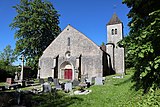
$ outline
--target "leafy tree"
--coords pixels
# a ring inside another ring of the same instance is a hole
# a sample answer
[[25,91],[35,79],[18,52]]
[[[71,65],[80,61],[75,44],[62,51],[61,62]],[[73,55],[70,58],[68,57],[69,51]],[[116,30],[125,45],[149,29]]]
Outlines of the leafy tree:
[[129,11],[128,16],[131,20],[128,25],[130,26],[130,31],[129,36],[119,43],[128,49],[127,53],[128,53],[130,59],[132,59],[131,63],[134,64],[136,70],[134,74],[133,79],[135,81],[135,85],[137,90],[143,88],[145,93],[146,92],[152,87],[154,87],[154,89],[159,88],[160,78],[160,33],[159,35],[160,29],[160,4],[159,0],[123,0],[123,3],[127,5],[131,10]]
[[12,63],[16,60],[16,56],[13,50],[10,45],[7,45],[3,52],[0,53],[0,82],[3,81],[5,81],[7,77],[14,77],[14,74],[16,70],[16,67],[12,66]]
[[12,63],[16,60],[16,56],[13,50],[13,48],[12,50],[10,45],[7,45],[5,49],[4,48],[4,52],[1,52],[0,55],[0,63],[5,66],[12,65]]
[[37,68],[37,65],[39,57],[41,56],[43,52],[47,47],[56,37],[60,32],[60,27],[58,26],[59,22],[59,15],[51,3],[47,1],[39,0],[21,0],[19,4],[13,7],[14,8],[15,8],[18,14],[17,15],[14,19],[10,26],[14,29],[16,29],[15,38],[17,39],[16,44],[16,53],[20,55],[20,54],[24,54],[27,61],[27,65],[31,66],[33,68]]
[[[129,48],[133,48],[128,45],[125,45],[125,67],[126,69],[130,68],[134,68],[134,59],[133,61],[134,57],[132,54],[130,54],[129,50],[131,49]],[[122,39],[124,40],[118,42],[118,44],[120,47],[124,47],[122,46],[127,43],[129,44],[133,42],[130,40],[130,35],[126,35],[125,38],[126,39]],[[124,42],[125,40],[125,44]]]

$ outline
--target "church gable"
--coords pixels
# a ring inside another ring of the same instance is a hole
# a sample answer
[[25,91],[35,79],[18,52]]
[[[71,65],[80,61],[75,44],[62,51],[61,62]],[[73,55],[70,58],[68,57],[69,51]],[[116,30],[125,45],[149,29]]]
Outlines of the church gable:
[[98,46],[93,42],[89,39],[83,34],[71,26],[69,24],[59,35],[46,49],[43,54],[41,58],[46,57],[56,57],[57,55],[64,56],[65,56],[65,55],[68,51],[74,56],[84,55],[85,57],[86,55],[93,56],[100,55],[102,52]]
[[71,26],[69,25],[64,29],[52,43],[48,46],[39,60],[39,69],[37,75],[38,78],[46,78],[52,76],[50,77],[61,79],[67,79],[71,80],[83,78],[99,77],[105,76],[108,74],[116,73],[120,73],[123,74],[124,72],[124,49],[117,46],[117,41],[121,40],[123,36],[123,25],[121,21],[119,19],[115,13],[107,26],[107,32],[108,38],[107,36],[108,44],[103,51],[92,41],[83,34]]

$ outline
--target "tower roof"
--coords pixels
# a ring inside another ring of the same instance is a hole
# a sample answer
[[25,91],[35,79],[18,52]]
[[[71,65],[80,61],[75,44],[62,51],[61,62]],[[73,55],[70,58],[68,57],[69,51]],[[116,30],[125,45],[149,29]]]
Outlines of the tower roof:
[[108,23],[107,25],[110,25],[122,23],[116,14],[115,12],[112,17]]

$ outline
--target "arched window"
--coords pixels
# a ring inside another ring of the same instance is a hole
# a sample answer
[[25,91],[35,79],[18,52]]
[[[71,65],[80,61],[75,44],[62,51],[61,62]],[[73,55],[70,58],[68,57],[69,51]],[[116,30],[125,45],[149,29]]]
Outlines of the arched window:
[[112,29],[111,34],[114,35],[114,29]]
[[115,29],[115,34],[117,34],[117,29]]
[[68,36],[68,46],[70,46],[70,38]]

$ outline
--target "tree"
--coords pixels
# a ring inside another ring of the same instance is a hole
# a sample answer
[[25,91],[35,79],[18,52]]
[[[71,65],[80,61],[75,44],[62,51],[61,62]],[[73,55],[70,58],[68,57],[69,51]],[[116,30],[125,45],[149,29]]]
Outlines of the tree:
[[5,66],[12,65],[12,63],[16,60],[16,56],[13,50],[13,48],[12,50],[10,45],[7,45],[5,49],[4,48],[4,52],[1,52],[0,55],[0,63]]
[[126,45],[127,43],[130,44],[132,43],[132,39],[130,39],[130,35],[126,35],[125,37],[126,38],[118,42],[118,46],[120,47],[124,47],[125,44],[125,66],[126,69],[130,68],[134,68],[134,63],[135,63],[133,59],[134,59],[134,57],[131,53],[130,55],[129,49],[130,51],[130,47],[131,49],[132,47],[128,45]]
[[159,0],[123,0],[123,3],[127,5],[131,9],[128,14],[128,18],[131,18],[131,21],[129,23],[130,31],[129,36],[124,39],[120,44],[127,48],[130,59],[132,59],[132,63],[134,64],[136,70],[134,74],[133,79],[135,82],[135,86],[137,90],[143,88],[145,93],[146,92],[152,87],[154,89],[159,88],[160,76],[160,33],[159,35],[160,29],[160,4]]
[[0,82],[3,81],[5,81],[7,77],[13,77],[16,70],[16,67],[12,66],[12,64],[16,59],[17,58],[15,54],[13,48],[12,50],[10,45],[7,45],[2,53],[1,51],[0,54]]
[[27,61],[27,64],[33,68],[37,69],[38,61],[39,57],[41,56],[43,52],[47,47],[56,37],[60,32],[60,27],[58,26],[59,22],[59,15],[51,3],[46,1],[40,0],[21,0],[19,5],[14,6],[13,8],[15,8],[18,14],[17,15],[14,19],[12,23],[10,25],[12,28],[17,30],[15,34],[15,38],[17,39],[16,44],[16,52],[18,55],[23,54],[24,54]]

